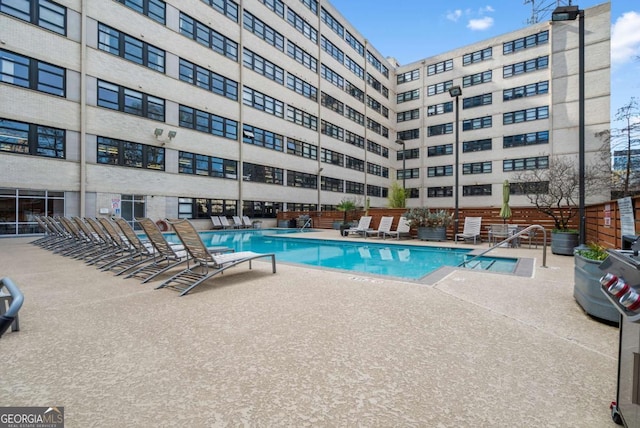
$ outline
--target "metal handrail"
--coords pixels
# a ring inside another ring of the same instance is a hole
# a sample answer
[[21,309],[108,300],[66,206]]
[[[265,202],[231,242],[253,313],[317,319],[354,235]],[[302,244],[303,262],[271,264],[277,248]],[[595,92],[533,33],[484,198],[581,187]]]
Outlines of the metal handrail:
[[303,232],[306,227],[311,227],[312,219],[310,218],[308,218],[306,222],[304,224],[300,229],[300,232]]
[[2,336],[15,320],[22,305],[24,300],[24,296],[18,288],[9,278],[5,277],[5,278],[0,279],[0,289],[5,286],[9,292],[12,299],[9,308],[6,313],[0,315],[0,337]]
[[529,231],[536,230],[543,230],[543,258],[542,267],[547,267],[546,264],[547,233],[543,226],[539,225],[531,225],[518,232],[498,243],[470,259],[470,260],[460,263],[459,267],[465,267],[466,264],[471,262],[484,255],[503,244],[511,241],[515,239],[525,233]]

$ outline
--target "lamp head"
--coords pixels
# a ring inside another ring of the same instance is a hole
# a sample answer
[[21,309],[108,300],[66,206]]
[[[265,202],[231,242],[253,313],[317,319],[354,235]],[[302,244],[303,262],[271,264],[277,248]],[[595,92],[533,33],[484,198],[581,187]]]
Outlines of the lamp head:
[[163,129],[161,128],[155,128],[154,133],[155,137],[158,138],[163,134]]

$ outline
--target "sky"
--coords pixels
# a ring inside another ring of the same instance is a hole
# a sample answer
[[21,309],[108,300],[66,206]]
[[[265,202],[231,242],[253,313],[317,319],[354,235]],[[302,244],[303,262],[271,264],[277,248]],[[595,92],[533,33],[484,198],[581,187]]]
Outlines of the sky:
[[[401,65],[410,63],[522,28],[527,26],[533,12],[531,0],[527,3],[523,0],[452,0],[446,1],[420,0],[359,0],[330,0],[331,4],[385,57],[395,57]],[[612,128],[622,127],[613,118],[618,109],[635,97],[640,101],[640,23],[640,0],[611,0],[611,59],[611,96]],[[538,17],[539,21],[550,21],[550,14],[559,2],[552,0],[535,0],[534,4],[541,12]],[[572,3],[584,9],[603,3],[603,0],[584,0]],[[560,5],[568,5],[569,1],[561,1]]]

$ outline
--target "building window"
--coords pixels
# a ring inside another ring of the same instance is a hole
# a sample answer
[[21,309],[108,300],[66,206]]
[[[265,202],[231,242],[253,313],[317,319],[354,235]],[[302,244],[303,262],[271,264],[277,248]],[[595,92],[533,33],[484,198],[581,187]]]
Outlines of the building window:
[[367,151],[381,156],[385,158],[389,158],[389,149],[381,145],[370,140],[367,140]]
[[284,174],[283,169],[274,167],[244,162],[243,165],[243,181],[256,182],[269,184],[284,185],[284,180],[283,178]]
[[178,213],[179,218],[209,219],[213,215],[217,215],[232,216],[237,214],[237,201],[233,200],[196,198],[187,198],[183,197],[178,200]]
[[427,73],[429,76],[441,73],[452,70],[453,68],[453,62],[452,58],[447,60],[443,61],[433,64],[428,65],[427,68]]
[[442,124],[430,126],[427,128],[428,134],[427,136],[430,137],[440,135],[449,134],[453,133],[453,123],[445,123],[447,124]]
[[412,149],[400,150],[396,152],[396,160],[400,161],[401,160],[406,159],[404,160],[413,159],[419,159],[420,157],[420,150],[416,148]]
[[548,181],[542,181],[540,182],[529,182],[515,183],[511,183],[510,188],[510,195],[543,194],[548,193],[549,183]]
[[353,194],[364,195],[365,191],[365,188],[364,183],[353,182],[349,180],[345,181],[345,193]]
[[179,154],[179,173],[237,180],[237,161],[204,155],[180,151]]
[[188,37],[222,55],[234,61],[238,61],[238,44],[232,40],[219,33],[200,22],[181,12],[180,15],[180,33]]
[[505,113],[503,115],[503,124],[507,125],[517,123],[536,120],[545,119],[549,117],[549,111],[548,106],[541,106],[543,107],[532,108],[524,110],[517,111]]
[[283,118],[284,116],[284,103],[281,101],[257,91],[244,85],[243,92],[243,104],[257,109],[278,117]]
[[278,151],[283,151],[284,138],[282,135],[269,131],[245,124],[243,127],[243,143],[250,144]]
[[367,50],[366,58],[369,63],[384,76],[388,78],[389,76],[387,67],[382,64],[381,62],[374,54]]
[[321,149],[321,162],[327,163],[343,167],[344,165],[344,155],[338,152],[333,151],[328,149]]
[[492,93],[488,93],[463,99],[463,109],[467,109],[485,105],[492,105]]
[[372,185],[368,185],[366,186],[367,196],[378,197],[385,197],[385,199],[388,195],[388,190],[389,189],[378,186]]
[[483,185],[471,185],[463,186],[463,196],[492,196],[492,188],[491,184],[485,184]]
[[179,76],[180,80],[194,85],[211,92],[225,97],[235,101],[238,99],[238,83],[235,81],[201,67],[181,58],[179,66]]
[[292,42],[287,40],[287,52],[288,56],[292,58],[296,61],[312,71],[317,73],[317,59]]
[[487,162],[482,162],[464,163],[462,169],[463,175],[479,174],[490,173],[492,172],[492,161],[485,161]]
[[397,134],[397,139],[405,141],[420,138],[420,134],[419,129],[410,129],[412,130],[399,131]]
[[427,172],[429,177],[453,176],[453,166],[451,165],[442,165],[444,166],[440,166],[428,167]]
[[321,68],[321,76],[326,80],[342,90],[345,90],[344,78],[339,74],[328,67],[322,63]]
[[345,38],[347,42],[360,56],[364,57],[364,45],[357,40],[349,31],[346,31]]
[[97,163],[147,169],[160,170],[165,171],[165,152],[164,148],[152,146],[104,137],[97,137]]
[[345,142],[360,148],[364,148],[364,137],[346,130],[345,131]]
[[219,116],[211,114],[186,106],[179,106],[179,126],[188,128],[218,136],[235,140],[238,138],[238,124],[236,121]]
[[294,187],[317,189],[318,179],[317,175],[310,174],[291,170],[287,170],[287,186]]
[[121,3],[137,12],[149,17],[159,23],[165,25],[165,15],[166,5],[164,1],[158,0],[115,0],[120,3]]
[[526,146],[530,145],[545,144],[549,144],[549,131],[541,131],[537,132],[532,132],[530,133],[506,136],[503,137],[503,147],[506,148]]
[[19,19],[57,33],[66,36],[66,8],[48,0],[0,0],[0,12],[4,13]]
[[243,200],[243,213],[251,218],[277,218],[277,212],[282,211],[282,204],[278,202],[262,201],[257,201]]
[[202,0],[211,6],[211,7],[235,22],[238,22],[238,5],[234,2],[230,0]]
[[548,56],[544,56],[533,59],[513,64],[507,65],[503,67],[503,77],[506,78],[521,74],[543,69],[546,69],[548,66]]
[[65,215],[65,197],[64,192],[47,190],[21,189],[16,189],[0,188],[0,235],[13,235],[34,234],[42,232],[38,224],[35,219],[36,216],[47,216],[56,217]]
[[427,95],[430,96],[446,92],[450,88],[453,86],[453,82],[454,81],[450,80],[448,81],[439,83],[427,86]]
[[381,177],[388,178],[389,170],[388,168],[369,162],[367,162],[367,173],[373,175],[379,176]]
[[400,93],[397,94],[397,104],[402,103],[414,100],[418,100],[420,97],[420,91],[419,89],[415,89],[413,90]]
[[321,190],[337,192],[343,193],[344,189],[344,182],[343,180],[325,176],[321,176]]
[[345,156],[345,167],[349,169],[352,169],[358,171],[364,171],[364,167],[365,163],[363,160],[349,156]]
[[444,145],[429,146],[427,149],[428,157],[431,157],[447,155],[453,154],[453,144],[442,144]]
[[388,99],[389,91],[387,87],[385,86],[371,75],[372,74],[367,73],[367,83],[373,88],[380,93],[386,98]]
[[318,100],[317,99],[317,88],[294,75],[287,73],[287,87],[297,93],[301,95],[314,101]]
[[340,101],[324,92],[321,92],[321,105],[343,116],[344,110],[344,103],[340,102]]
[[513,88],[503,90],[503,101],[508,101],[524,97],[528,97],[543,94],[547,94],[549,89],[549,81],[543,81]]
[[351,120],[360,125],[364,125],[365,121],[365,116],[361,113],[359,112],[347,105],[346,107],[345,105],[345,117],[346,117]]
[[463,120],[462,126],[462,130],[465,131],[488,128],[492,127],[492,116],[485,116],[487,117],[476,118]]
[[397,114],[397,121],[398,123],[411,120],[419,119],[419,109],[414,109],[412,110],[406,111],[398,113]]
[[463,152],[467,152],[484,151],[492,149],[492,139],[480,139],[482,140],[466,141],[462,143]]
[[548,169],[549,165],[549,161],[548,156],[537,156],[539,157],[534,157],[515,159],[508,159],[503,161],[503,171],[506,172],[527,170],[544,169]]
[[292,106],[288,105],[287,108],[287,115],[286,119],[289,121],[310,129],[316,131],[318,124],[318,118],[315,116],[305,112]]
[[344,28],[331,14],[326,11],[323,6],[321,9],[321,18],[324,23],[332,29],[335,33],[339,35],[341,39],[344,38]]
[[103,107],[154,120],[164,122],[165,118],[165,100],[161,98],[156,97],[124,87],[99,80],[98,83],[98,90],[97,105]]
[[513,40],[508,42],[503,43],[503,54],[505,55],[509,54],[538,45],[547,43],[549,38],[549,34],[548,30],[546,30],[535,34]]
[[317,0],[299,0],[306,6],[316,15],[318,14],[318,4]]
[[402,180],[415,178],[419,178],[420,174],[419,172],[420,172],[419,168],[413,168],[409,169],[398,169],[396,173],[396,179],[398,180]]
[[420,69],[416,69],[403,73],[397,75],[397,84],[401,84],[421,79],[420,78]]
[[327,121],[323,120],[321,122],[321,133],[337,139],[343,142],[344,138],[344,129]]
[[372,119],[367,117],[366,120],[366,124],[367,128],[383,136],[384,137],[388,137],[389,133],[388,132],[388,128],[387,128],[376,121]]
[[147,43],[121,32],[99,22],[98,27],[98,48],[104,51],[149,68],[164,73],[165,71],[165,51]]
[[451,186],[443,186],[439,187],[428,187],[427,190],[427,197],[431,198],[446,197],[452,197],[453,195],[453,187]]
[[62,97],[66,96],[66,70],[56,66],[31,58],[16,54],[12,52],[4,50],[0,50],[0,82],[6,83]]
[[264,5],[275,13],[275,14],[284,19],[285,15],[284,14],[284,3],[280,0],[260,0]]
[[476,63],[492,58],[492,48],[491,47],[463,55],[463,67],[471,64]]
[[491,82],[492,78],[492,70],[486,71],[463,77],[463,87],[467,87],[476,85],[484,83]]
[[284,52],[284,36],[262,21],[250,13],[245,10],[243,13],[243,24],[244,28],[263,40],[268,44],[283,52]]
[[56,128],[48,127],[5,119],[0,119],[0,152],[7,152],[47,157],[64,159],[66,156],[65,140],[66,134],[65,130]]
[[284,69],[265,59],[264,58],[248,49],[244,48],[243,53],[243,65],[248,68],[280,84],[284,84]]
[[296,140],[292,138],[287,137],[287,153],[290,154],[301,157],[308,158],[313,160],[317,160],[318,156],[318,150],[317,146],[312,144],[301,141]]
[[450,101],[442,103],[428,106],[427,110],[428,116],[432,116],[442,114],[448,113],[453,111],[453,102],[451,101]]

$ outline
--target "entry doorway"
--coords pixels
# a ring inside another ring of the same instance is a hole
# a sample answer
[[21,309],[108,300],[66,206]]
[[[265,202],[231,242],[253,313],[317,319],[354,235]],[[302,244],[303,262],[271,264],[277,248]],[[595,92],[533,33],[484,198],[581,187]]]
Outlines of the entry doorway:
[[121,217],[125,220],[136,230],[141,230],[141,227],[135,222],[135,218],[146,217],[146,197],[143,195],[122,194],[121,197]]

